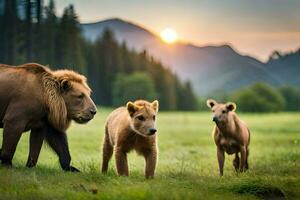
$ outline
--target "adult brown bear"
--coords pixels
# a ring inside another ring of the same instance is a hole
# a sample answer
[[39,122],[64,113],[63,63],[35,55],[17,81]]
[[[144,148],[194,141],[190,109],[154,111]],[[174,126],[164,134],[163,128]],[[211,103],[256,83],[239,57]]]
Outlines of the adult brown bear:
[[79,123],[85,123],[92,119],[96,112],[96,107],[90,96],[91,91],[86,82],[86,77],[69,70],[61,70],[53,71],[41,65],[33,63],[29,63],[16,67],[5,65],[0,65],[0,128],[3,128],[3,136],[1,157],[0,158],[3,165],[11,166],[17,144],[23,132],[30,130],[30,150],[26,167],[32,167],[36,165],[43,141],[45,139],[58,156],[60,164],[63,170],[70,171],[79,171],[70,165],[71,159],[68,146],[66,131],[72,119]]

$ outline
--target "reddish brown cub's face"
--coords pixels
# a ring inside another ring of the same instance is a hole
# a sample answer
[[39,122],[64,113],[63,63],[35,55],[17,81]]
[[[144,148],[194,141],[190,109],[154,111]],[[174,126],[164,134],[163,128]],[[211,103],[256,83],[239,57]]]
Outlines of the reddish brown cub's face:
[[212,109],[211,110],[213,114],[213,121],[218,124],[223,123],[227,123],[228,116],[229,112],[234,111],[235,111],[236,107],[236,105],[235,103],[229,102],[225,104],[221,104],[216,102],[216,101],[212,99],[208,99],[207,102],[207,106]]
[[140,100],[133,103],[128,101],[127,105],[127,109],[131,119],[131,127],[136,133],[145,137],[155,135],[156,131],[157,131],[155,127],[156,116],[158,111],[159,105],[158,101],[156,100],[151,103],[144,101]]
[[96,113],[97,109],[94,103],[90,97],[90,89],[83,85],[75,82],[68,81],[67,80],[63,82],[62,83],[62,95],[64,99],[67,108],[68,116],[69,119],[72,119],[78,123],[82,124],[86,123],[92,119]]

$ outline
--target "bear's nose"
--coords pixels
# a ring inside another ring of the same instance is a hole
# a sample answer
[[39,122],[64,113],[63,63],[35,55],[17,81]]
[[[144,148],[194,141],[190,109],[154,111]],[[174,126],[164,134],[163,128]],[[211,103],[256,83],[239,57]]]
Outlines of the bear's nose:
[[93,109],[91,109],[90,112],[93,116],[94,115],[97,113],[97,110]]
[[155,134],[157,130],[155,128],[151,128],[149,131],[151,135]]

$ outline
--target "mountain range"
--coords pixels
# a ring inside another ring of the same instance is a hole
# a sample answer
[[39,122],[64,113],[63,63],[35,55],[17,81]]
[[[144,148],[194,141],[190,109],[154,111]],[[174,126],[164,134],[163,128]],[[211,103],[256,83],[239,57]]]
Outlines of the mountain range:
[[198,46],[191,44],[179,42],[170,45],[163,42],[157,35],[137,24],[116,18],[100,21],[95,23],[81,24],[82,31],[85,38],[91,41],[95,41],[102,34],[105,29],[109,29],[113,32],[116,39],[119,43],[126,42],[127,46],[138,51],[146,51],[157,60],[161,61],[163,64],[177,74],[180,79],[184,81],[191,80],[195,91],[198,95],[205,96],[212,94],[218,91],[234,91],[255,82],[266,82],[274,86],[278,86],[288,84],[300,87],[300,50],[283,55],[277,52],[271,55],[269,61],[264,63],[252,57],[239,54],[233,47],[227,44],[216,46]]

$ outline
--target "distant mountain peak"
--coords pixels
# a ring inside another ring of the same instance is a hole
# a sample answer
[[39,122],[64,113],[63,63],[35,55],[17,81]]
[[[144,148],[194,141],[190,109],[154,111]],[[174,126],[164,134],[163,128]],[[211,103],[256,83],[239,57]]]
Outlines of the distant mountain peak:
[[[83,33],[86,38],[94,41],[107,28],[113,31],[116,38],[120,44],[125,41],[128,48],[140,51],[146,50],[151,56],[160,61],[171,70],[176,73],[181,80],[190,80],[198,95],[207,95],[218,90],[233,91],[258,81],[264,81],[274,85],[279,85],[285,82],[296,83],[300,83],[300,79],[295,77],[299,70],[293,66],[300,62],[299,54],[295,53],[285,57],[289,57],[290,62],[283,62],[281,58],[276,62],[263,63],[253,57],[240,54],[231,44],[226,43],[219,45],[214,45],[198,46],[193,44],[180,42],[170,45],[163,43],[159,37],[141,26],[135,23],[118,18],[110,18],[102,21],[88,24],[82,24]],[[275,71],[281,66],[287,66],[291,66],[289,71],[294,73],[284,73],[280,71],[280,76]],[[271,65],[276,67],[272,69]],[[282,77],[281,74],[287,74]]]
[[82,25],[90,25],[102,23],[108,22],[117,23],[126,23],[127,25],[128,21],[126,21],[120,18],[114,17],[116,18],[107,18],[107,19],[94,22],[86,23],[82,23]]
[[83,23],[80,25],[85,26],[93,26],[98,24],[102,24],[106,25],[123,26],[123,27],[127,26],[131,28],[141,30],[146,31],[152,34],[150,31],[135,23],[130,21],[127,21],[117,17],[113,17],[115,18],[109,18],[104,20],[91,23]]
[[234,51],[233,47],[229,44],[223,44],[218,47],[228,49],[230,50],[233,50]]
[[113,31],[119,41],[123,42],[123,38],[117,37],[121,34],[118,33],[126,34],[129,33],[134,34],[136,33],[145,35],[147,37],[153,37],[151,38],[157,37],[152,33],[141,26],[135,23],[118,18],[109,18],[102,21],[95,22],[91,23],[85,23],[81,24],[82,30],[83,28],[83,33],[86,38],[92,41],[95,41],[98,36],[102,34],[105,29],[109,29]]
[[109,18],[103,21],[115,21],[120,22],[127,23],[129,22],[117,17],[112,17],[114,18]]

